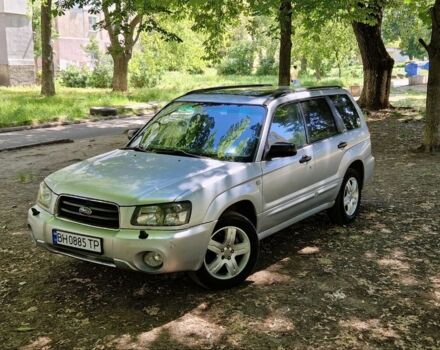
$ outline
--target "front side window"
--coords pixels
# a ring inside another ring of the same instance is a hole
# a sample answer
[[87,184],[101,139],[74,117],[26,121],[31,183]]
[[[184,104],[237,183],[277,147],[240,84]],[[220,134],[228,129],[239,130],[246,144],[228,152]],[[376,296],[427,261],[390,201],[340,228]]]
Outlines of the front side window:
[[298,148],[300,148],[306,144],[306,135],[305,128],[298,103],[294,103],[278,107],[274,116],[268,138],[269,145],[279,142],[289,143],[293,144]]
[[305,120],[309,135],[309,139],[310,143],[316,142],[335,135],[338,133],[332,111],[331,111],[330,107],[327,102],[325,98],[319,98],[315,99],[309,100],[300,103],[303,111]]
[[266,113],[266,108],[259,106],[189,102],[175,102],[164,109],[143,129],[130,145],[144,151],[159,152],[179,152],[194,156],[210,157],[221,160],[240,161],[251,161],[256,150],[260,137],[262,127]]
[[341,117],[347,130],[352,130],[361,127],[361,120],[359,115],[356,110],[355,106],[347,95],[333,95],[329,96],[335,106]]

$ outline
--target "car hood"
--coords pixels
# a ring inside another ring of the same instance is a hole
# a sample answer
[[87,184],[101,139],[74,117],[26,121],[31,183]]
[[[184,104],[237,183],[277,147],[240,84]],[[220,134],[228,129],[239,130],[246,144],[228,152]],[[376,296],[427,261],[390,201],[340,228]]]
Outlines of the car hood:
[[[229,173],[234,168],[242,168],[243,164],[238,163],[226,162],[211,159],[187,157],[152,153],[138,152],[131,150],[115,150],[66,167],[48,176],[45,180],[48,186],[57,194],[67,194],[114,202],[122,206],[126,206],[173,201],[184,193],[192,190],[187,184],[193,184],[195,188],[204,180],[222,173]],[[193,181],[199,176],[201,181]]]

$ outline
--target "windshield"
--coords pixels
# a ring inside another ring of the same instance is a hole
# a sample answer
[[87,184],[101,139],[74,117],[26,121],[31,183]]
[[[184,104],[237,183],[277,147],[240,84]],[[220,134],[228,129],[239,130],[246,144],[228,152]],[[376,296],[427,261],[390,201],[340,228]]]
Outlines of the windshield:
[[261,106],[188,102],[177,102],[170,105],[160,112],[139,134],[130,144],[130,147],[152,152],[209,157],[221,160],[240,161],[251,161],[257,146],[266,112],[265,108]]

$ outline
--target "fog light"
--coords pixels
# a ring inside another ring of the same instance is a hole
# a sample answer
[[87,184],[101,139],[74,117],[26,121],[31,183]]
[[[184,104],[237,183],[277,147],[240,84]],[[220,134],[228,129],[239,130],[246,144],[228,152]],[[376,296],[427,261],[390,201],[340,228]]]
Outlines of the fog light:
[[160,267],[163,263],[163,257],[160,253],[156,252],[149,252],[144,255],[143,259],[145,263],[146,264],[150,267],[155,268]]

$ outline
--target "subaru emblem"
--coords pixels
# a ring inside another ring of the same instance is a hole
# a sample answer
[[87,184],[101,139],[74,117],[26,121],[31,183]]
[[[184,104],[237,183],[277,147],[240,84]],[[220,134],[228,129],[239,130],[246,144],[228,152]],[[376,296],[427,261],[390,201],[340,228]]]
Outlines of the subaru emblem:
[[85,215],[89,216],[90,215],[92,214],[92,209],[91,209],[88,207],[80,207],[79,209],[79,213]]

